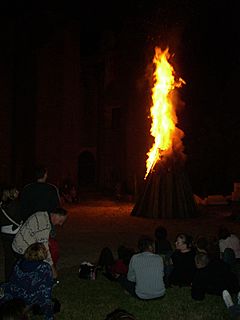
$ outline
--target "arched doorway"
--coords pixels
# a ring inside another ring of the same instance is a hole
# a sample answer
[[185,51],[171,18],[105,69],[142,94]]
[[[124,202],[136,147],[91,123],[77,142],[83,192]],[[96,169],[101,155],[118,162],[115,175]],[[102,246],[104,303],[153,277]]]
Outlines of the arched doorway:
[[94,155],[90,152],[89,151],[85,151],[80,154],[78,161],[78,183],[80,188],[94,188],[95,186],[95,178],[96,180],[95,173],[95,167],[96,167]]

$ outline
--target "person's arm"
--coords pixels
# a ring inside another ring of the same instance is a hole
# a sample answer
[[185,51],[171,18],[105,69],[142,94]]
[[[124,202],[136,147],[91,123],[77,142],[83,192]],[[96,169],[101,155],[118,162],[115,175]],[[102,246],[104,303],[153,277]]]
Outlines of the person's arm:
[[133,267],[133,263],[135,262],[133,262],[134,258],[132,257],[130,261],[129,266],[127,277],[128,280],[134,282],[136,281],[136,277],[135,272]]

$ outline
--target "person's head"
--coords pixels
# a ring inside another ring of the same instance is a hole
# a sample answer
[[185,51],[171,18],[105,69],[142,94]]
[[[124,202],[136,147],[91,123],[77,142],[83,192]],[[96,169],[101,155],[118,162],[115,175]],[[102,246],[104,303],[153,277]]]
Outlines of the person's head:
[[25,304],[24,301],[17,299],[13,299],[11,300],[10,300],[1,305],[0,310],[0,320],[25,320],[29,319],[28,315],[27,314],[27,309]]
[[221,226],[218,231],[218,237],[220,241],[221,239],[224,240],[231,236],[230,232],[227,227],[223,226]]
[[155,230],[155,236],[157,240],[163,240],[167,238],[167,232],[166,228],[165,228],[162,226],[158,226]]
[[29,261],[38,261],[45,260],[47,257],[47,250],[44,244],[36,242],[37,243],[34,243],[27,248],[24,254],[24,258]]
[[198,251],[207,253],[208,249],[209,243],[207,238],[202,236],[200,236],[196,239],[196,243],[195,244]]
[[122,245],[120,246],[119,246],[117,250],[118,254],[118,258],[122,260],[126,265],[128,265],[132,256],[134,253],[133,249],[128,248]]
[[175,245],[176,245],[176,249],[182,252],[187,251],[185,250],[190,250],[192,247],[192,238],[191,236],[184,233],[181,233],[176,236]]
[[138,241],[138,248],[140,252],[151,251],[149,252],[154,252],[154,243],[153,239],[147,236],[141,236],[139,240]]
[[66,220],[67,218],[67,211],[63,208],[56,208],[56,209],[52,211],[50,215],[52,224],[55,225],[57,225],[62,226]]
[[208,255],[204,253],[198,253],[197,255],[196,253],[195,260],[195,264],[198,269],[200,269],[206,267],[208,265],[209,261]]
[[38,181],[44,182],[46,181],[48,176],[47,169],[45,166],[37,166],[35,169],[35,179]]
[[136,320],[136,319],[133,314],[130,313],[123,309],[117,309],[115,310],[106,316],[105,320],[118,320],[122,319],[127,320]]
[[12,200],[14,200],[18,198],[19,192],[15,186],[7,186],[2,189],[2,196],[1,200],[4,202],[8,202]]

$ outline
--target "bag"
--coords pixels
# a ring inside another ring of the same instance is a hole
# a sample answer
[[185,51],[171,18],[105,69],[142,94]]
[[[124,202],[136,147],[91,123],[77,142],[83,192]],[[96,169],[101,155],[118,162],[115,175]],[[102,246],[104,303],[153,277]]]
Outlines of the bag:
[[94,280],[96,279],[96,266],[90,263],[85,261],[86,262],[84,262],[80,264],[79,273],[79,278],[83,279]]

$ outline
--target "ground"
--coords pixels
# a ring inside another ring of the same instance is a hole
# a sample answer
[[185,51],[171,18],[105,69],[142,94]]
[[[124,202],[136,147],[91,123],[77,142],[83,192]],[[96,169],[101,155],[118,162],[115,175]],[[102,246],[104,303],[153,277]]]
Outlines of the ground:
[[[212,238],[217,235],[218,227],[223,224],[228,226],[230,230],[240,236],[240,222],[232,221],[228,218],[231,214],[232,210],[231,206],[202,207],[198,217],[190,219],[149,219],[137,217],[132,217],[130,214],[133,207],[133,203],[119,202],[108,199],[102,199],[81,200],[78,205],[65,205],[69,212],[69,216],[64,226],[59,228],[57,232],[57,237],[59,242],[61,255],[59,263],[59,270],[78,265],[84,261],[88,261],[96,263],[101,249],[105,246],[109,246],[113,251],[115,255],[118,246],[122,244],[132,248],[136,248],[138,237],[143,234],[154,236],[154,231],[157,226],[161,224],[167,228],[169,236],[169,240],[173,242],[175,237],[178,232],[187,232],[195,236],[201,234]],[[0,272],[0,282],[3,278],[3,257],[1,247],[0,258],[1,265]]]

